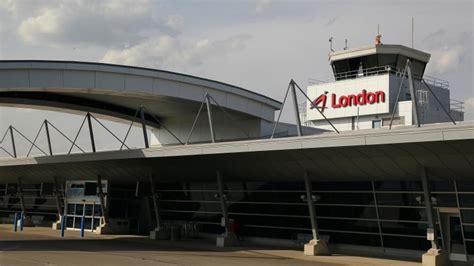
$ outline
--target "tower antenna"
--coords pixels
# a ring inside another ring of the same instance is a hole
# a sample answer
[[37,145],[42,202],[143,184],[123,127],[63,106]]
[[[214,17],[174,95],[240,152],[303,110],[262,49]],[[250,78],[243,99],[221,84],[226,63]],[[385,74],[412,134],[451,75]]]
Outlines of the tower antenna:
[[334,52],[333,47],[333,37],[330,37],[329,39],[330,47],[330,51],[333,52]]
[[414,17],[412,17],[411,37],[411,47],[414,48]]

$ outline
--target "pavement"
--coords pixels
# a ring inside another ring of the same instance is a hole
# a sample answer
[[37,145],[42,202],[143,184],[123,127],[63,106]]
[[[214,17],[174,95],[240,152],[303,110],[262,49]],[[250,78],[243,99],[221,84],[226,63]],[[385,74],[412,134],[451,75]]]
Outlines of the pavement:
[[422,263],[388,259],[341,255],[324,256],[320,257],[305,256],[301,250],[276,249],[265,247],[248,247],[216,248],[213,241],[202,239],[175,241],[154,241],[142,236],[122,235],[98,235],[86,232],[85,238],[81,239],[78,231],[66,231],[65,238],[61,238],[58,231],[42,227],[25,227],[24,231],[13,232],[12,225],[0,225],[0,265],[118,265],[207,265],[212,266],[216,265],[243,266],[257,265],[261,266],[298,265],[325,265],[330,266],[363,265],[378,265],[399,266],[420,265]]

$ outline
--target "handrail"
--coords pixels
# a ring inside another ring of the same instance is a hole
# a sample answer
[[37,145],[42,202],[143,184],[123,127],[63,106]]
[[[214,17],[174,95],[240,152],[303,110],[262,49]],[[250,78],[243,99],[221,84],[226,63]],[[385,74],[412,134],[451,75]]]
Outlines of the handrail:
[[[404,72],[398,68],[389,65],[385,65],[359,70],[353,70],[345,72],[337,73],[332,77],[328,79],[320,80],[322,79],[308,78],[308,85],[315,85],[328,83],[333,82],[338,80],[351,79],[355,79],[361,77],[377,75],[389,73],[401,76]],[[449,82],[441,79],[425,75],[421,76],[417,75],[413,75],[415,79],[421,80],[422,77],[428,84],[436,87],[440,87],[444,89],[449,89]]]

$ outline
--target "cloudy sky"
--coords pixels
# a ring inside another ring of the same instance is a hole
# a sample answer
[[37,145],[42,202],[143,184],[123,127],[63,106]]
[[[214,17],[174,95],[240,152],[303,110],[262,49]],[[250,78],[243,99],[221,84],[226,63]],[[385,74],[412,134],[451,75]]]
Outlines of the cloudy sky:
[[[468,120],[474,118],[473,65],[473,23],[474,5],[472,0],[464,1],[447,0],[443,1],[286,1],[264,0],[232,1],[228,0],[198,1],[104,0],[100,1],[76,0],[67,1],[61,0],[0,0],[0,59],[47,59],[93,61],[157,68],[201,76],[237,85],[281,100],[290,77],[305,86],[308,78],[325,79],[331,75],[328,63],[329,37],[334,37],[335,49],[342,49],[347,38],[349,47],[354,47],[372,44],[379,23],[383,43],[411,45],[411,18],[415,17],[415,48],[431,53],[432,59],[425,74],[450,81],[452,98],[465,101]],[[2,127],[14,117],[17,121],[33,116],[42,117],[39,112],[13,110],[1,108]]]

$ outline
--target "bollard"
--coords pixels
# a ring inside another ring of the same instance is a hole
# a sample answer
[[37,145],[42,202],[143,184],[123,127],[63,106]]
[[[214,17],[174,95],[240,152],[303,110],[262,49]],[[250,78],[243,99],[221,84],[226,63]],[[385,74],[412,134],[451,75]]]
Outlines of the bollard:
[[66,221],[67,217],[66,215],[62,215],[61,218],[61,228],[60,232],[61,230],[60,235],[63,239],[64,238],[64,234],[66,225]]
[[81,238],[84,238],[84,221],[85,219],[84,214],[81,219],[80,235]]
[[18,214],[19,213],[15,212],[14,217],[13,226],[14,224],[14,232],[17,232],[17,228]]
[[24,223],[24,212],[21,212],[20,217],[20,231],[23,231]]

